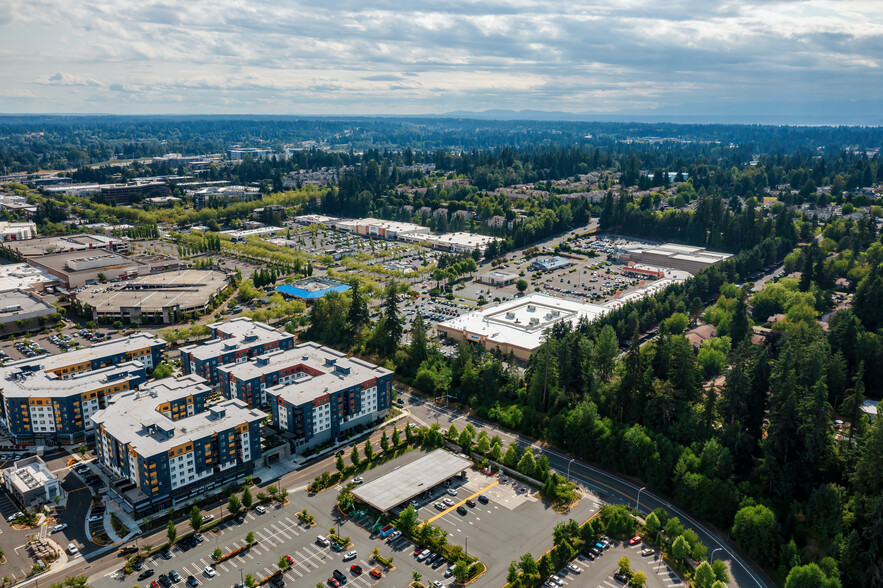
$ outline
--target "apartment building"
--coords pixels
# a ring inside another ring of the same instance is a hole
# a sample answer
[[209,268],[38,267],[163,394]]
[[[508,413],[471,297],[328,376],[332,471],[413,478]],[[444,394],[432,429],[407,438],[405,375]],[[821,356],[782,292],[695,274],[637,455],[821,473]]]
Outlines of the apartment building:
[[94,431],[89,418],[94,412],[105,407],[109,396],[135,388],[147,379],[147,372],[160,362],[165,342],[141,333],[126,338],[103,342],[88,348],[53,356],[44,356],[11,362],[0,368],[0,418],[10,430],[10,435],[16,443],[26,445],[67,445],[81,442]]
[[287,350],[293,347],[295,339],[293,335],[245,317],[241,317],[232,321],[216,323],[209,325],[213,340],[203,344],[195,344],[181,348],[180,353],[182,367],[184,374],[195,374],[205,378],[213,387],[219,384],[218,367],[245,362],[251,358],[277,350]]
[[391,402],[391,371],[314,343],[303,343],[288,351],[279,351],[261,356],[242,364],[220,368],[221,384],[226,395],[252,405],[267,404],[271,407],[274,425],[290,440],[295,450],[301,451],[339,437],[343,433],[358,426],[368,424],[388,414]]
[[205,401],[211,389],[202,377],[190,376],[160,380],[110,399],[106,408],[91,416],[96,426],[96,445],[99,464],[110,482],[110,493],[122,499],[123,506],[136,518],[167,509],[179,503],[218,487],[237,483],[253,472],[255,464],[261,457],[261,424],[266,417],[265,413],[250,409],[240,400],[226,400],[207,407]]

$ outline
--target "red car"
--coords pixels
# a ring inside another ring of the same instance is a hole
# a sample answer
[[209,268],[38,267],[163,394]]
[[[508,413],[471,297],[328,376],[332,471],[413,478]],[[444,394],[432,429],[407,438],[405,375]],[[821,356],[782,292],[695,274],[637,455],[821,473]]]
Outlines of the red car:
[[157,581],[153,581],[150,585],[150,588],[159,588],[159,584]]
[[642,539],[640,536],[633,536],[629,541],[629,545],[637,545],[637,544],[641,543]]
[[361,567],[359,565],[353,564],[351,567],[351,572],[356,575],[361,575],[363,571]]
[[284,555],[285,560],[291,565],[294,565],[294,560],[291,556],[287,555]]
[[338,588],[340,585],[337,579],[333,578],[334,577],[329,577],[327,580],[328,585],[332,587],[333,588]]

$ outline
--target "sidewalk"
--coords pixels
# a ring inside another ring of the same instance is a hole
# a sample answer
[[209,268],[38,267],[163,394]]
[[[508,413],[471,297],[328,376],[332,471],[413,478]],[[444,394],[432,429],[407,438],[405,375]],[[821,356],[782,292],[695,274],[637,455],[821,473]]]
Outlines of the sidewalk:
[[[113,499],[106,495],[103,500],[106,509],[104,514],[103,523],[104,529],[110,538],[113,544],[124,543],[136,535],[140,534],[141,530],[137,522],[118,504]],[[115,514],[118,518],[128,529],[128,534],[124,537],[119,537],[116,533],[111,522],[111,514]]]
[[291,460],[295,467],[294,469],[299,469],[313,461],[321,459],[325,457],[329,454],[336,453],[341,447],[345,447],[353,443],[356,438],[361,438],[383,428],[389,426],[402,419],[410,417],[410,411],[406,409],[401,409],[404,411],[400,415],[364,431],[354,438],[339,442],[332,446],[308,457],[298,455]]

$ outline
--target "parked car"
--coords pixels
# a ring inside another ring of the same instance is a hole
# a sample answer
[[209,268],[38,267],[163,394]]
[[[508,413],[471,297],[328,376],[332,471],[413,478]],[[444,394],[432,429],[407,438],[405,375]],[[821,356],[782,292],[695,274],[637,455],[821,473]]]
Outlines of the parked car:
[[255,508],[256,512],[257,512],[260,514],[265,514],[266,512],[266,508],[261,505],[257,505]]
[[343,561],[348,561],[356,558],[357,556],[357,552],[356,550],[352,550],[348,552],[343,556]]
[[653,555],[655,554],[655,550],[653,548],[647,547],[642,550],[641,553],[642,556],[648,556]]
[[361,567],[356,564],[352,564],[350,570],[351,568],[351,572],[355,575],[361,575],[363,571]]
[[629,540],[629,545],[632,546],[641,543],[642,539],[641,537],[636,535],[630,539]]
[[69,543],[67,548],[68,552],[72,555],[76,555],[80,552],[79,551],[76,545],[72,542],[70,543]]
[[64,523],[56,525],[51,529],[53,533],[62,531],[68,527],[68,524]]
[[168,574],[169,577],[172,581],[174,583],[181,581],[181,577],[175,570],[171,570]]
[[581,573],[582,569],[574,563],[570,563],[567,565],[567,569],[572,572],[577,574]]
[[489,502],[489,498],[484,495],[479,495],[478,500],[478,501],[483,504],[488,504]]
[[187,586],[194,588],[199,585],[199,582],[194,575],[189,575],[186,582]]
[[217,573],[215,569],[211,566],[206,566],[203,571],[203,574],[210,578],[214,577]]
[[467,512],[466,508],[461,505],[457,507],[457,513],[463,516],[467,515],[468,511]]
[[146,569],[138,575],[138,580],[141,581],[146,579],[154,575],[155,571],[152,569]]
[[378,570],[376,568],[372,568],[369,570],[369,574],[373,577],[377,579],[379,579],[382,577],[382,573]]

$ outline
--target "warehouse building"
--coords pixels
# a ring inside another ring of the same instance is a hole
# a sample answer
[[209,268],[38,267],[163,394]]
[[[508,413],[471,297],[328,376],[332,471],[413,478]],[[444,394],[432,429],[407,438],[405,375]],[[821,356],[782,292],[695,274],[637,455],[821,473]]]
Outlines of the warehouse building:
[[705,268],[730,258],[731,254],[711,251],[698,247],[666,243],[658,246],[636,245],[625,246],[619,250],[619,261],[623,263],[633,262],[662,267],[682,270],[694,275]]
[[532,268],[543,271],[549,271],[566,268],[570,266],[571,262],[565,258],[558,256],[544,256],[533,259],[530,265]]
[[225,386],[231,396],[254,404],[267,402],[272,410],[274,426],[289,440],[296,451],[302,451],[339,438],[341,434],[356,427],[369,424],[389,414],[391,402],[391,371],[314,343],[304,343],[289,351],[282,351],[262,356],[244,364],[219,369]]
[[517,274],[501,272],[502,271],[492,271],[481,275],[478,280],[481,283],[493,286],[500,287],[511,285],[517,281],[519,277]]
[[294,345],[295,337],[289,333],[275,329],[263,323],[253,321],[245,316],[232,321],[209,325],[213,340],[203,344],[182,347],[180,353],[182,369],[185,374],[193,374],[201,376],[213,387],[217,387],[221,382],[219,378],[219,368],[226,365],[243,363],[254,357],[279,350],[290,350]]
[[[253,472],[255,463],[261,458],[261,424],[266,417],[264,413],[250,409],[239,400],[226,400],[207,407],[201,402],[211,391],[203,379],[196,376],[187,376],[183,378],[160,380],[110,399],[105,408],[91,415],[96,427],[96,449],[103,474],[109,478],[111,493],[122,500],[124,508],[137,518],[163,510],[215,488],[237,483]],[[179,406],[177,415],[171,406]]]
[[541,345],[545,331],[560,322],[567,322],[574,327],[581,318],[591,321],[605,313],[608,309],[603,306],[555,298],[544,294],[534,293],[499,305],[472,312],[452,318],[437,325],[439,332],[456,341],[468,340],[481,344],[488,350],[498,349],[505,355],[512,353],[518,359],[524,361]]
[[77,251],[38,256],[28,257],[28,263],[35,267],[40,268],[58,279],[60,285],[67,289],[72,289],[100,281],[99,274],[108,280],[123,280],[135,277],[139,274],[139,267],[132,259],[111,252],[98,250],[99,251]]
[[0,330],[5,334],[41,329],[51,315],[55,315],[58,311],[55,307],[45,302],[32,292],[16,288],[17,289],[0,290]]
[[[132,278],[121,284],[84,290],[75,296],[81,304],[91,307],[93,320],[126,320],[143,324],[173,324],[186,319],[188,315],[205,314],[213,299],[229,285],[229,278],[223,271],[186,269],[139,276],[135,274]],[[163,263],[163,259],[156,259],[155,263]]]

